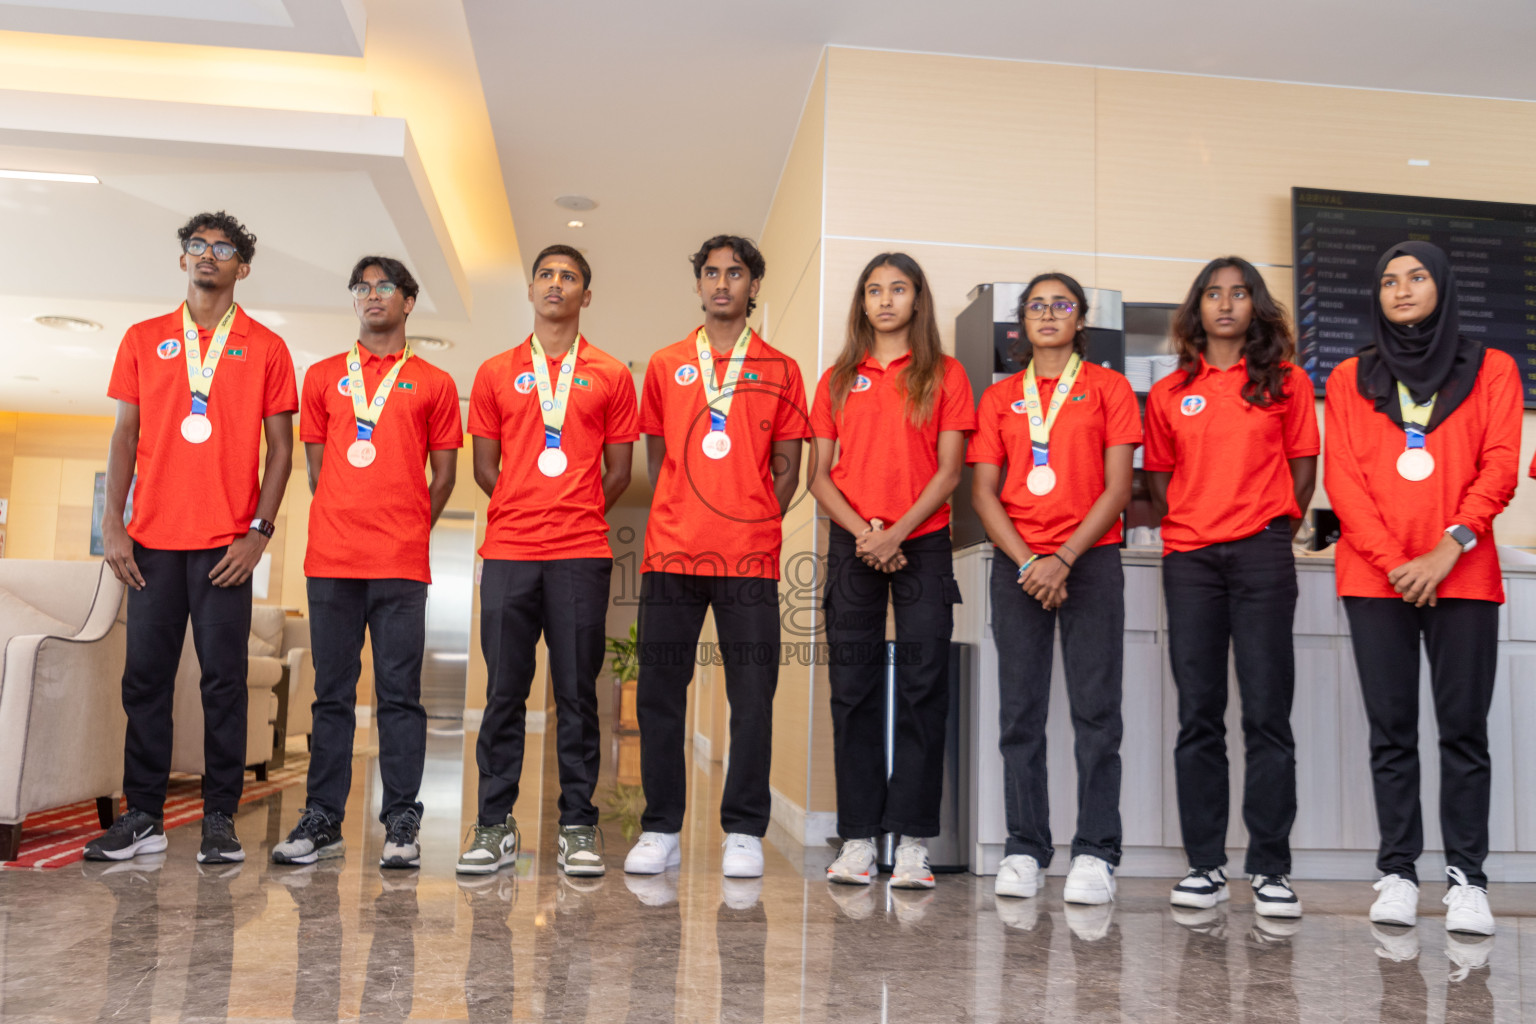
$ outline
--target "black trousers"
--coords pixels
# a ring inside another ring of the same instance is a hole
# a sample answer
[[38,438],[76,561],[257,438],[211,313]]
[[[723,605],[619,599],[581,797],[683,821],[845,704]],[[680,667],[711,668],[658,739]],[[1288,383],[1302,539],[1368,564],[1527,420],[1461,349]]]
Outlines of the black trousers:
[[1124,608],[1124,578],[1118,546],[1093,547],[1079,555],[1067,580],[1068,598],[1057,611],[1047,611],[1016,582],[1019,566],[1000,549],[995,552],[990,583],[993,606],[993,632],[999,660],[1000,744],[1005,770],[1006,855],[1024,854],[1034,857],[1042,867],[1050,865],[1054,850],[1049,821],[1046,728],[1056,626],[1059,619],[1067,691],[1073,729],[1077,778],[1078,816],[1070,855],[1088,854],[1117,865],[1121,856],[1122,831],[1120,814]]
[[770,815],[770,773],[772,742],[772,706],[778,678],[780,630],[777,580],[652,572],[642,574],[638,631],[640,666],[637,687],[637,714],[641,739],[642,782],[648,805],[641,819],[645,831],[680,832],[686,806],[685,734],[687,689],[700,654],[698,642],[706,611],[713,608],[719,640],[717,654],[724,668],[726,693],[730,709],[730,752],[720,811],[723,831],[762,837],[766,832]]
[[1282,517],[1251,537],[1164,556],[1162,574],[1169,626],[1169,655],[1178,695],[1179,729],[1175,752],[1177,795],[1184,846],[1191,867],[1212,868],[1224,865],[1230,795],[1225,716],[1228,698],[1228,651],[1230,646],[1238,680],[1245,751],[1243,817],[1249,836],[1245,874],[1288,874],[1292,868],[1289,834],[1296,815],[1295,744],[1290,723],[1294,686],[1293,622],[1298,590],[1288,520]]
[[173,711],[175,678],[190,616],[195,649],[201,666],[200,686],[204,716],[204,811],[234,815],[243,789],[248,706],[247,681],[252,595],[250,582],[231,588],[214,587],[208,576],[228,548],[189,551],[156,550],[134,543],[134,557],[145,583],[143,590],[128,590],[125,669],[122,681],[122,701],[127,717],[123,787],[128,806],[156,816],[162,816],[173,749]]
[[[887,832],[928,838],[938,834],[949,696],[949,657],[954,605],[960,601],[947,529],[904,542],[901,549],[909,564],[891,575],[868,566],[857,557],[855,536],[835,524],[831,528],[824,607],[826,619],[839,833],[844,838],[871,838]],[[885,744],[886,613],[888,601],[894,608],[896,636],[896,678],[894,769],[887,780]]]
[[1438,731],[1441,775],[1440,816],[1447,864],[1461,869],[1473,885],[1487,886],[1482,866],[1488,852],[1491,769],[1487,728],[1497,665],[1498,604],[1490,601],[1440,598],[1434,607],[1416,608],[1397,598],[1344,597],[1359,678],[1370,728],[1371,765],[1380,836],[1377,870],[1417,881],[1415,862],[1424,849],[1418,748],[1420,635],[1427,650]]
[[417,799],[423,775],[426,737],[426,714],[420,700],[428,584],[417,580],[309,578],[307,584],[315,678],[310,762],[307,779],[309,804],[342,821],[351,783],[356,693],[366,629],[372,645],[375,700],[380,743],[379,763],[384,792],[381,820],[407,809],[423,810]]
[[596,680],[604,665],[606,620],[612,563],[607,557],[542,561],[485,560],[481,588],[481,642],[488,669],[487,702],[476,747],[479,776],[479,824],[502,824],[518,799],[526,736],[526,706],[536,671],[536,646],[542,632],[546,642],[557,715],[557,752],[560,778],[559,821],[562,826],[595,825],[600,817],[592,799],[600,769],[600,738]]

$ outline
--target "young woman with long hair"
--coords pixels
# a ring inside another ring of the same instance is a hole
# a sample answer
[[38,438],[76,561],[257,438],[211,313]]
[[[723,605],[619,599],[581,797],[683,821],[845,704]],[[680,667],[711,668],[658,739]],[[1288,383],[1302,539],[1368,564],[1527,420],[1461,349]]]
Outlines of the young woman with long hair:
[[[841,852],[827,872],[831,882],[869,885],[876,860],[876,839],[886,832],[900,835],[891,884],[909,889],[934,886],[923,838],[938,835],[945,733],[949,703],[948,670],[953,605],[961,600],[952,569],[948,500],[961,475],[966,437],[976,426],[972,392],[962,365],[941,350],[932,296],[920,265],[904,253],[881,253],[862,270],[851,304],[844,347],[816,389],[811,418],[815,445],[809,489],[832,521],[824,608],[831,659],[829,670]],[[883,681],[886,669],[885,628],[888,603],[893,606],[898,646],[894,771],[885,778]]]
[[1142,439],[1136,398],[1125,376],[1085,360],[1088,305],[1082,286],[1064,274],[1048,273],[1031,280],[1018,305],[1024,370],[984,391],[968,459],[974,466],[972,501],[995,547],[990,585],[994,636],[999,660],[1000,746],[1004,761],[1008,839],[994,889],[998,896],[1032,898],[1053,855],[1046,784],[1046,727],[1055,631],[1059,621],[1078,772],[1078,819],[1063,896],[1069,903],[1104,904],[1113,900],[1122,834],[1119,810],[1124,601],[1120,518],[1131,496],[1133,451]]
[[1228,898],[1225,843],[1230,795],[1226,729],[1229,649],[1236,665],[1245,747],[1243,817],[1250,837],[1244,870],[1250,877],[1258,915],[1297,918],[1303,908],[1288,879],[1291,868],[1289,836],[1296,812],[1295,746],[1289,722],[1294,691],[1293,619],[1298,590],[1291,540],[1314,491],[1319,443],[1313,387],[1306,373],[1288,361],[1295,347],[1284,312],[1250,262],[1233,256],[1213,260],[1200,271],[1174,317],[1173,332],[1180,359],[1179,370],[1154,385],[1147,399],[1144,462],[1155,504],[1162,510],[1163,580],[1169,631],[1169,658],[1178,694],[1179,730],[1175,752],[1178,807],[1189,871],[1170,893],[1174,906],[1209,908]]
[[1378,263],[1374,343],[1334,369],[1327,384],[1325,483],[1342,528],[1335,559],[1337,588],[1345,606],[1370,732],[1371,764],[1380,837],[1378,895],[1369,913],[1372,922],[1414,925],[1419,895],[1415,863],[1423,848],[1418,749],[1420,638],[1427,652],[1440,751],[1440,817],[1449,885],[1445,926],[1450,930],[1491,936],[1494,930],[1482,864],[1488,853],[1491,769],[1487,727],[1498,657],[1498,606],[1505,598],[1492,524],[1516,490],[1524,389],[1512,357],[1459,334],[1456,282],[1446,253],[1430,243],[1409,241],[1388,248]]

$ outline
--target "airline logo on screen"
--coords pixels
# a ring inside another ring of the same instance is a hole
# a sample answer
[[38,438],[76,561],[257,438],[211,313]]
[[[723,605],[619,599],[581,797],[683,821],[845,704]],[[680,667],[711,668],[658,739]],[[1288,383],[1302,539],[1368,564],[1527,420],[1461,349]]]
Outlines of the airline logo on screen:
[[1180,403],[1180,412],[1186,416],[1195,416],[1202,412],[1206,406],[1206,401],[1203,396],[1195,395],[1191,395],[1183,398]]

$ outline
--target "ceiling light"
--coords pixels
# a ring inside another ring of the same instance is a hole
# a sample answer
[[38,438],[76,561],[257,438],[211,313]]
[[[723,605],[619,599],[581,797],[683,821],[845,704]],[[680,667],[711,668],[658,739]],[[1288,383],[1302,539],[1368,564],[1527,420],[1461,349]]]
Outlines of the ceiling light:
[[426,351],[445,351],[453,347],[453,343],[446,339],[429,336],[408,336],[406,340],[414,349]]
[[598,203],[590,197],[572,194],[559,196],[555,200],[556,205],[564,209],[581,212],[589,211],[596,208]]
[[77,317],[61,315],[40,315],[34,317],[34,321],[43,326],[59,330],[77,332],[90,332],[102,330],[102,325],[94,321]]
[[4,169],[0,169],[0,178],[73,183],[100,184],[99,178],[91,175]]
[[1430,159],[1413,158],[1409,158],[1407,162],[1411,166],[1421,166],[1425,167],[1430,166]]
[[21,381],[32,382],[37,382],[41,379],[34,375],[16,375],[14,379]]
[[567,228],[580,228],[584,227],[584,221],[578,219],[574,219],[567,222]]

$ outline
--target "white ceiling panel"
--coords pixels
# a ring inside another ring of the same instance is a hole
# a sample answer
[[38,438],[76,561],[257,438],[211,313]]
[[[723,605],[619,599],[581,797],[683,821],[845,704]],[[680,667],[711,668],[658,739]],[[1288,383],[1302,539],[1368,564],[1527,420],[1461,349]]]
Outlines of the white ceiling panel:
[[0,4],[0,30],[5,30],[159,42],[279,50],[361,57],[367,28],[363,0],[3,0]]

